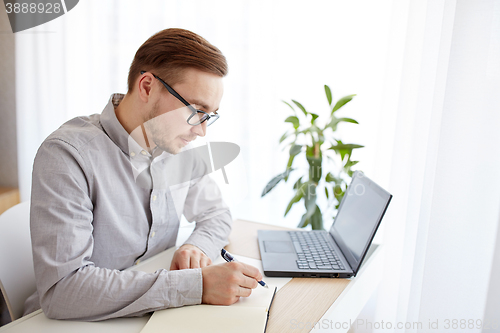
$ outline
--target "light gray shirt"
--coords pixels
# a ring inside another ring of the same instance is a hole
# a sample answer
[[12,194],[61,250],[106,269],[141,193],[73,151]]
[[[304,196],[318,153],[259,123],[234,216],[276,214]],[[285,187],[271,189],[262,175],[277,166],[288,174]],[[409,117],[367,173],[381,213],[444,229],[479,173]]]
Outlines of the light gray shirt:
[[[174,271],[163,269],[150,273],[122,270],[175,245],[182,213],[190,223],[196,220],[196,228],[185,243],[195,245],[214,261],[222,247],[226,245],[231,228],[232,219],[228,208],[222,200],[218,187],[206,173],[206,163],[194,155],[183,154],[172,155],[157,148],[151,155],[131,138],[116,118],[115,108],[124,96],[120,94],[114,94],[102,113],[70,120],[53,133],[43,142],[36,155],[33,170],[31,204],[31,232],[37,292],[26,301],[25,314],[29,313],[41,307],[48,318],[86,320],[90,321],[127,316],[138,316],[160,309],[202,303],[202,269],[189,269]],[[169,175],[182,173],[182,183],[171,181]],[[179,171],[179,163],[169,163],[174,157],[184,155]]]

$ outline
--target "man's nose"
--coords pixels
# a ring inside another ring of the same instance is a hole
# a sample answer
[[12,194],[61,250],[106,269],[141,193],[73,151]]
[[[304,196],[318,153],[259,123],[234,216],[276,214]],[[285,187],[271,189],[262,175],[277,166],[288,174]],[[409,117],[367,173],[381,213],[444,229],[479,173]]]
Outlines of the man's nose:
[[206,126],[206,121],[198,125],[194,126],[192,126],[192,130],[195,134],[199,136],[204,137],[206,133],[206,129],[207,125]]

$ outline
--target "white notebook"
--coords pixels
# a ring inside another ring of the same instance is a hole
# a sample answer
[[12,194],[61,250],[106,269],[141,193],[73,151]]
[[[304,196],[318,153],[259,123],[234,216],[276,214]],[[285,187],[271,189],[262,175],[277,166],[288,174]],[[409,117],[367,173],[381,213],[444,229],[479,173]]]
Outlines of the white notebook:
[[[264,277],[264,281],[269,286],[269,290],[260,286],[252,290],[252,294],[248,297],[241,297],[238,302],[230,306],[198,305],[167,309],[155,312],[144,327],[141,333],[157,333],[166,332],[181,333],[185,332],[208,333],[214,332],[221,333],[230,332],[247,333],[264,332],[267,322],[270,307],[276,291],[284,286],[291,278]],[[153,272],[162,267],[169,267],[176,248],[172,248],[131,268],[131,270],[138,270],[146,272]],[[256,267],[263,273],[261,261],[243,256],[236,256],[238,260]],[[212,264],[226,263],[222,257],[218,257]]]
[[228,306],[219,306],[203,304],[173,308],[157,311],[153,314],[144,328],[141,333],[168,333],[172,332],[179,333],[213,333],[223,333],[228,332],[243,333],[247,333],[265,332],[269,312],[277,287],[271,287],[268,289],[258,286],[249,297],[241,297],[235,304]]

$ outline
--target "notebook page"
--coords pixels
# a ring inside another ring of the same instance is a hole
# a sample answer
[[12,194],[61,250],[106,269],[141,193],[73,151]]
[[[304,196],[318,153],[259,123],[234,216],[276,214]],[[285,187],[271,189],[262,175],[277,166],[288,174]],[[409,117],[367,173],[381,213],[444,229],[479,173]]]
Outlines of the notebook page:
[[267,312],[265,308],[257,307],[244,307],[201,305],[195,305],[168,309],[155,312],[141,332],[142,333],[201,333],[249,333],[264,332],[266,326],[267,316]]
[[[276,290],[284,286],[292,278],[277,278],[264,276],[264,280],[269,287],[269,290],[260,286],[252,290],[252,294],[248,297],[241,297],[239,301],[230,306],[217,306],[204,304],[156,311],[140,333],[179,332],[216,332],[220,333],[229,332],[264,332],[266,325],[269,309]],[[159,268],[157,263],[161,262],[161,267],[169,267],[175,249],[169,249],[160,255],[155,262],[146,261],[133,268],[141,271],[152,272]],[[235,255],[238,261],[251,265],[257,268],[263,273],[261,261],[252,258]],[[212,264],[218,264],[225,263],[222,257],[218,257]]]
[[187,306],[156,311],[140,333],[149,333],[174,332],[178,333],[191,332],[216,332],[220,333],[231,332],[264,332],[268,316],[268,310],[275,293],[277,289],[255,288],[264,290],[254,293],[246,298],[242,298],[234,304],[229,306],[224,306],[208,305],[204,304]]

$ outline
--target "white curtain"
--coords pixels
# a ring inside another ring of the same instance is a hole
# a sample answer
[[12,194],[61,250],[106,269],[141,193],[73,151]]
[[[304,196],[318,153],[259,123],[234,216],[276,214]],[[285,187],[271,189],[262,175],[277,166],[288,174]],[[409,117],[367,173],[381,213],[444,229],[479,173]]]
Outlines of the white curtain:
[[226,169],[230,184],[225,185],[219,172],[213,173],[233,211],[233,217],[295,227],[303,211],[302,207],[293,208],[287,219],[282,216],[291,195],[290,186],[280,185],[264,199],[259,198],[261,191],[271,178],[284,170],[288,156],[277,143],[287,126],[282,122],[290,114],[281,100],[296,99],[320,116],[328,113],[322,85],[329,84],[336,98],[349,94],[358,95],[343,111],[345,116],[357,119],[361,125],[346,124],[341,133],[344,140],[365,145],[354,157],[362,170],[395,195],[377,239],[385,244],[386,267],[373,318],[380,322],[423,322],[423,332],[430,321],[482,319],[486,309],[488,288],[498,290],[491,272],[500,211],[499,97],[500,57],[500,1],[488,0],[449,1],[439,0],[287,1],[241,1],[85,0],[61,18],[16,36],[16,52],[19,165],[21,194],[24,200],[29,197],[33,157],[43,139],[65,121],[73,117],[101,112],[112,92],[125,92],[128,67],[138,47],[151,35],[166,27],[182,27],[198,33],[220,48],[227,57],[230,69],[220,110],[221,118],[208,132],[207,141],[233,141],[241,146],[240,157]]
[[[500,130],[500,14],[500,1],[434,1],[411,0],[392,2],[391,33],[383,101],[384,116],[380,152],[391,146],[391,166],[389,170],[384,163],[377,169],[383,179],[387,179],[394,198],[385,220],[384,237],[386,260],[383,281],[380,288],[372,321],[380,326],[372,331],[423,332],[441,332],[447,329],[457,332],[481,332],[481,323],[490,323],[490,332],[494,319],[498,321],[498,308],[493,310],[499,287],[498,271],[492,271],[500,208]],[[392,329],[380,327],[381,321],[392,323]],[[489,308],[485,309],[489,291],[497,294],[490,296]]]

